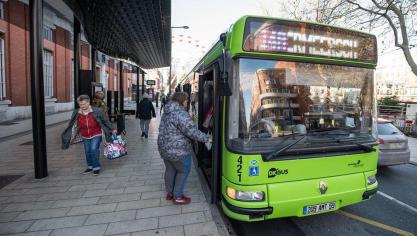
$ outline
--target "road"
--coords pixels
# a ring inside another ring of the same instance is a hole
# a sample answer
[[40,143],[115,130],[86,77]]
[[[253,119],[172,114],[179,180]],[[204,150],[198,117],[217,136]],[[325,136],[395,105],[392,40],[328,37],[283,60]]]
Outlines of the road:
[[[362,203],[343,208],[336,212],[300,218],[286,218],[253,223],[241,222],[231,220],[231,223],[237,235],[266,235],[270,236],[275,235],[333,235],[417,235],[417,162],[410,164],[380,168],[379,167],[377,177],[379,184],[379,191],[373,199]],[[413,139],[409,142],[412,154],[412,160],[417,160],[417,144],[417,139]]]

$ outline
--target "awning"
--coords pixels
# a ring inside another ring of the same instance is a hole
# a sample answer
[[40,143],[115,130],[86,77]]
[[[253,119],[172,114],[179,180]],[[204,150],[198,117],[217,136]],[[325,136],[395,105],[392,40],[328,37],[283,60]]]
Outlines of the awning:
[[166,67],[170,65],[171,50],[171,0],[63,0],[74,11],[74,15],[78,18],[83,26],[86,35],[90,44],[96,49],[111,56],[121,58],[128,59],[135,62],[141,67],[147,69],[162,67]]

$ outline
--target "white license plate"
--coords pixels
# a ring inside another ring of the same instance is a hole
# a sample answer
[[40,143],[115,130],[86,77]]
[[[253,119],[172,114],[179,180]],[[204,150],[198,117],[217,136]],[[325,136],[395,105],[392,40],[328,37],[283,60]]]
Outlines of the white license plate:
[[336,202],[327,202],[329,203],[316,204],[318,205],[305,206],[303,209],[303,214],[305,215],[312,214],[320,212],[334,210],[336,207]]
[[403,143],[390,143],[389,146],[391,149],[400,149],[404,148],[405,144]]

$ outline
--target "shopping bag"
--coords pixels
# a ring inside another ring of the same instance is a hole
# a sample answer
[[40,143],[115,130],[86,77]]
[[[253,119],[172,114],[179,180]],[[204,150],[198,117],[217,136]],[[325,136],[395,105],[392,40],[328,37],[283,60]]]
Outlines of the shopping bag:
[[112,135],[112,140],[111,142],[106,144],[104,151],[104,154],[107,159],[112,160],[125,156],[127,153],[126,142],[121,135]]

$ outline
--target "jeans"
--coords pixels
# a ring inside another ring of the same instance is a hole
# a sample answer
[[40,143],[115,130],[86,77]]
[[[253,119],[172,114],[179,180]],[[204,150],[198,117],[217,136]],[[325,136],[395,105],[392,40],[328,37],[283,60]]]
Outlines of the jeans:
[[165,182],[166,190],[168,194],[172,194],[176,198],[180,198],[183,194],[184,188],[189,175],[191,170],[192,160],[192,155],[186,155],[180,160],[176,161],[164,160],[166,168],[165,173]]
[[98,170],[102,169],[101,168],[99,161],[100,151],[100,145],[102,140],[102,136],[98,136],[91,139],[87,139],[83,138],[83,142],[84,146],[86,159],[87,165],[89,169]]
[[140,119],[140,125],[141,131],[147,135],[148,135],[150,120],[151,119]]

